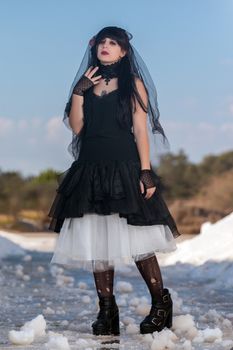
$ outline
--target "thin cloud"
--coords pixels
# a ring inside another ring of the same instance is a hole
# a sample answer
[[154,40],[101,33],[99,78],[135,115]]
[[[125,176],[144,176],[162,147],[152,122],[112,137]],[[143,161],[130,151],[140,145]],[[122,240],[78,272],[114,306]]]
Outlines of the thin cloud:
[[229,66],[233,66],[233,58],[228,57],[230,58],[225,58],[220,61],[220,64],[223,65]]
[[60,117],[54,117],[50,119],[49,120],[46,124],[45,129],[46,127],[46,135],[45,137],[47,141],[52,142],[56,142],[60,139],[63,132],[64,126],[62,122]]
[[0,135],[6,135],[13,129],[14,123],[11,119],[3,117],[0,117]]

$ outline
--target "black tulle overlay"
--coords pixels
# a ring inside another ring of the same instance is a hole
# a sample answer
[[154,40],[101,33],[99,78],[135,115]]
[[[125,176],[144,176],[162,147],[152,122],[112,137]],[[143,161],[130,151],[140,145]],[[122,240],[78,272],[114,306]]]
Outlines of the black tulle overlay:
[[59,183],[56,196],[48,215],[52,218],[49,227],[49,229],[59,233],[65,218],[70,218],[81,217],[86,213],[94,212],[101,215],[109,215],[113,213],[119,213],[119,216],[127,219],[127,224],[140,226],[161,224],[168,225],[172,232],[174,237],[178,237],[180,234],[166,204],[163,199],[161,193],[163,188],[160,177],[153,171],[154,178],[156,185],[156,190],[150,199],[146,199],[141,192],[139,181],[140,175],[140,162],[134,161],[105,160],[96,162],[84,161],[77,160],[72,163],[71,167],[59,176]]
[[152,165],[151,180],[157,185],[154,193],[149,199],[145,199],[145,193],[141,191],[140,183],[141,169],[140,159],[136,141],[132,129],[132,125],[126,128],[120,126],[117,116],[118,94],[117,89],[101,97],[95,95],[92,87],[85,93],[84,102],[84,125],[82,131],[82,143],[78,159],[74,160],[69,169],[59,175],[55,198],[48,215],[51,219],[48,229],[59,233],[66,218],[77,218],[82,217],[87,213],[96,213],[100,215],[107,215],[118,213],[120,218],[126,218],[127,224],[137,226],[160,225],[168,225],[174,237],[178,237],[180,234],[164,200],[161,194],[164,188],[161,177],[157,174]]

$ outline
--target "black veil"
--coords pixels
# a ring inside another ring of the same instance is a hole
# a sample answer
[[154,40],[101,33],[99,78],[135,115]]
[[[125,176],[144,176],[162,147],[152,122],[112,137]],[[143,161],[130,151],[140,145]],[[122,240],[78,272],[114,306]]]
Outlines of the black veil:
[[[140,55],[133,45],[129,42],[129,45],[127,54],[130,62],[131,72],[142,80],[146,89],[148,96],[147,122],[150,147],[150,161],[152,167],[156,165],[159,153],[170,149],[169,142],[160,121],[160,115],[157,98],[157,91],[154,82],[145,63]],[[76,161],[78,159],[82,142],[82,132],[84,128],[81,130],[79,134],[75,134],[69,124],[69,114],[71,109],[73,89],[80,78],[93,63],[94,57],[92,48],[98,34],[92,37],[89,42],[78,70],[71,86],[68,97],[68,101],[64,111],[63,122],[72,132],[72,140],[67,149]],[[114,28],[119,29],[118,27],[106,27],[101,30],[101,35],[107,37],[111,37],[114,32]],[[125,30],[124,31],[127,36],[129,41],[132,39],[132,34]]]

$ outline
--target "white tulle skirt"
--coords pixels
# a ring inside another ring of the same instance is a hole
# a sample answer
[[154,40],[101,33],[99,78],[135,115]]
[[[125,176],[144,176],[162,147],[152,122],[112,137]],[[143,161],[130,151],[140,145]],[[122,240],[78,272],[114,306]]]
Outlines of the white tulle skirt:
[[118,213],[107,215],[101,215],[94,213],[86,213],[83,217],[75,218],[66,218],[59,234],[56,239],[54,251],[50,264],[59,264],[71,267],[81,268],[92,271],[92,261],[107,261],[112,265],[122,267],[122,265],[133,265],[135,260],[139,260],[142,254],[161,252],[165,253],[173,251],[177,249],[175,239],[170,229],[167,225],[138,226],[127,224],[126,218],[120,217]]

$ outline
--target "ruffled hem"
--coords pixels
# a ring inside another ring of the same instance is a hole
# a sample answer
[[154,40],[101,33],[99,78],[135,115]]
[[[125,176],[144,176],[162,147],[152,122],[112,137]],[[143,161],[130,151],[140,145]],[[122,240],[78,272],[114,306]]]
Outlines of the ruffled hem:
[[72,163],[71,167],[59,176],[58,181],[59,185],[56,189],[57,193],[48,215],[51,219],[48,229],[59,233],[66,218],[76,218],[83,217],[85,213],[96,213],[102,215],[109,215],[114,213],[118,213],[119,217],[124,217],[129,225],[141,226],[154,225],[168,225],[174,237],[178,237],[180,234],[164,200],[161,195],[161,191],[163,187],[160,176],[153,171],[154,178],[156,183],[156,190],[150,199],[145,199],[141,192],[139,179],[141,166],[139,161],[121,161],[117,160],[105,161],[81,161],[77,160]]
[[[50,262],[50,265],[56,265],[70,269],[70,268],[87,270],[88,271],[92,272],[93,270],[93,261],[96,261],[95,260],[89,259],[90,260],[82,259],[75,259],[68,257],[70,256],[65,255],[61,252],[57,252],[52,258]],[[134,256],[123,256],[121,257],[116,258],[113,260],[97,260],[101,262],[106,261],[108,265],[109,266],[114,266],[114,268],[119,269],[126,269],[124,268],[135,266]],[[145,255],[151,253],[156,255],[161,254],[170,253],[176,250],[178,248],[175,248],[171,249],[166,249],[162,250],[156,249],[145,252]]]
[[143,226],[143,227],[128,225],[125,218],[120,218],[116,213],[108,216],[103,216],[94,213],[90,214],[85,214],[83,218],[75,218],[65,219],[60,234],[57,238],[53,256],[50,264],[64,265],[70,267],[80,268],[92,270],[92,261],[107,261],[111,265],[117,267],[122,267],[126,265],[131,265],[144,254],[152,253],[167,253],[177,249],[176,243],[172,233],[167,225],[163,225]]

